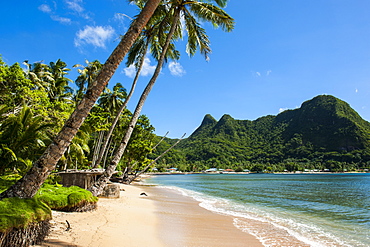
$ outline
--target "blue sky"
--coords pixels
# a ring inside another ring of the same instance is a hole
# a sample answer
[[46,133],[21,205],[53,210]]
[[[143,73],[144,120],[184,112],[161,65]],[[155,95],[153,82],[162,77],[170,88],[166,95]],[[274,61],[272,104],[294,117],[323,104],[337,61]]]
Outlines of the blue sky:
[[[212,53],[208,62],[199,54],[191,58],[185,53],[185,42],[179,42],[177,46],[181,53],[181,59],[165,65],[145,105],[142,113],[147,115],[156,129],[156,134],[162,135],[169,131],[169,137],[176,138],[185,133],[189,135],[197,128],[206,114],[210,114],[218,120],[223,114],[229,114],[236,119],[254,120],[264,115],[277,115],[281,110],[298,108],[301,103],[321,94],[330,94],[347,102],[366,120],[370,121],[370,0],[312,0],[308,1],[290,0],[274,0],[244,1],[230,0],[225,10],[236,20],[234,32],[226,33],[208,24],[204,24],[211,41]],[[31,63],[41,61],[48,63],[60,59],[66,62],[71,69],[74,64],[84,64],[85,60],[92,61],[97,59],[103,63],[118,43],[118,37],[126,32],[131,19],[137,14],[137,8],[124,0],[106,0],[98,1],[76,0],[36,0],[32,1],[4,1],[0,10],[0,53],[7,65],[27,60]],[[150,77],[155,65],[154,60],[148,57],[144,73],[141,77],[135,94],[129,105],[129,109],[133,110],[142,91]],[[110,82],[111,88],[117,81],[130,88],[132,71],[122,64]],[[73,68],[69,77],[74,80],[77,76],[77,71]]]

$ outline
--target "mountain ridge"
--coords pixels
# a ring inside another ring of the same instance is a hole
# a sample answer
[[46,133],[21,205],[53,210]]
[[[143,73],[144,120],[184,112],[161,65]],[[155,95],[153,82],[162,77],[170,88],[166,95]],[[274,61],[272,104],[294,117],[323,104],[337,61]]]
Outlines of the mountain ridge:
[[[365,120],[347,103],[331,95],[320,95],[302,103],[299,108],[282,112],[275,116],[271,115],[261,117],[254,120],[238,120],[233,118],[228,114],[224,114],[218,122],[211,114],[206,114],[198,128],[187,138],[182,141],[176,148],[177,155],[176,162],[187,163],[202,163],[209,167],[218,167],[226,164],[230,165],[237,164],[244,166],[249,163],[270,164],[277,164],[292,161],[296,163],[308,163],[318,165],[324,163],[352,163],[362,167],[370,165],[370,123]],[[166,158],[166,162],[171,162],[171,154]],[[182,156],[180,161],[178,155]]]

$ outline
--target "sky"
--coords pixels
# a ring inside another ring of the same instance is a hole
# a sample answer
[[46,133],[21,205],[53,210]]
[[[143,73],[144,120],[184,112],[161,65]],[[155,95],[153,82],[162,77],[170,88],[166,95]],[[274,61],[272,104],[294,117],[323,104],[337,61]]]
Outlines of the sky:
[[[202,23],[211,41],[212,53],[208,62],[200,53],[190,58],[185,51],[187,37],[177,43],[177,48],[181,53],[181,58],[177,61],[167,61],[144,106],[142,113],[148,116],[158,135],[163,135],[169,130],[168,137],[179,138],[185,133],[189,136],[201,123],[206,114],[211,114],[217,121],[226,113],[239,120],[254,120],[265,115],[276,115],[285,110],[298,108],[304,102],[318,95],[328,94],[345,101],[366,120],[370,122],[370,0],[311,0],[307,1],[291,0],[229,0],[225,11],[235,19],[235,29],[228,33],[207,23]],[[104,63],[119,42],[119,37],[126,32],[132,19],[139,13],[137,7],[129,4],[127,0],[35,0],[33,1],[3,1],[0,10],[0,53],[4,61],[9,65],[27,60],[31,63],[40,61],[47,63],[60,59],[68,64],[71,70],[68,78],[75,80],[78,74],[76,69],[72,69],[73,65],[95,60]],[[145,86],[150,79],[156,65],[153,58],[148,56],[136,90],[128,107],[132,112]],[[126,68],[124,60],[109,83],[109,87],[113,87],[117,82],[121,83],[129,90],[134,72],[133,68]]]

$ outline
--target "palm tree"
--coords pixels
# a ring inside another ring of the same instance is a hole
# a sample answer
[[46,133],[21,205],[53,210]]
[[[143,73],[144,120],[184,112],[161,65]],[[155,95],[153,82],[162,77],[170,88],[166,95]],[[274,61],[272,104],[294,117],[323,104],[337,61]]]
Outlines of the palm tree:
[[[218,7],[209,3],[187,0],[174,0],[172,1],[168,1],[168,16],[171,17],[171,27],[166,37],[165,42],[162,47],[161,55],[154,73],[141,96],[134,112],[132,118],[125,135],[111,162],[103,174],[93,186],[89,190],[95,195],[99,195],[103,190],[106,184],[114,172],[126,148],[132,134],[135,125],[139,117],[142,108],[148,95],[153,87],[165,61],[167,51],[173,36],[177,29],[181,27],[180,22],[180,17],[183,16],[185,21],[185,25],[188,36],[187,52],[192,56],[197,51],[198,47],[207,60],[211,50],[209,45],[210,43],[207,35],[197,20],[212,22],[211,23],[216,26],[220,26],[225,31],[231,31],[234,26],[234,20],[224,11]],[[226,6],[227,0],[214,0],[218,5],[222,7]]]
[[[168,27],[165,25],[167,23],[162,20],[166,17],[167,9],[165,5],[160,5],[156,10],[152,17],[145,27],[142,31],[140,35],[132,46],[128,54],[126,65],[127,67],[134,65],[136,69],[136,74],[134,79],[129,93],[121,107],[118,112],[112,124],[102,145],[100,154],[98,156],[97,160],[93,162],[94,164],[93,168],[97,168],[101,162],[106,151],[111,136],[122,113],[126,107],[134,91],[143,66],[145,57],[146,57],[149,46],[151,47],[151,52],[153,57],[158,60],[160,56],[161,50],[161,46],[158,38],[166,36],[162,33],[167,31]],[[171,42],[165,59],[168,57],[172,59],[178,60],[180,56],[179,52],[175,48],[174,44]],[[142,2],[138,2],[137,5],[142,9],[144,6]],[[181,36],[178,33],[176,36],[177,37]]]
[[57,163],[64,153],[92,108],[94,104],[106,86],[126,54],[152,15],[159,4],[161,0],[148,0],[144,8],[130,26],[129,30],[125,34],[116,48],[109,57],[103,66],[99,74],[78,105],[67,121],[62,129],[38,160],[34,162],[32,168],[18,181],[7,190],[0,194],[0,198],[12,197],[29,198],[33,197],[51,172],[55,169]]
[[113,88],[113,91],[108,88],[105,89],[98,101],[99,106],[103,108],[108,110],[112,116],[116,115],[117,112],[123,103],[124,99],[127,97],[126,90],[122,85],[121,83],[117,83]]
[[90,152],[90,147],[89,149],[88,142],[89,140],[91,135],[91,131],[88,125],[82,125],[75,137],[74,137],[72,142],[70,146],[69,146],[61,159],[62,166],[63,166],[61,170],[65,170],[69,168],[76,168],[76,169],[84,167],[85,164],[87,164],[87,158],[85,154]]
[[77,92],[75,96],[75,101],[78,102],[83,96],[86,92],[87,90],[93,83],[102,68],[103,64],[102,64],[97,60],[90,62],[87,60],[85,60],[86,66],[79,64],[74,65],[73,68],[81,68],[83,69],[78,69],[78,73],[80,74],[75,81],[76,84],[78,88]]
[[54,63],[55,62],[50,62],[49,66],[51,75],[54,78],[51,92],[52,94],[50,98],[53,102],[55,100],[60,101],[64,101],[72,96],[72,92],[73,92],[72,88],[68,86],[69,82],[73,82],[70,79],[65,77],[70,69],[67,68],[67,64],[59,59]]
[[41,62],[36,62],[32,64],[29,64],[27,60],[22,63],[27,66],[26,74],[35,86],[35,89],[42,90],[48,93],[48,94],[50,98],[51,92],[51,86],[54,82],[54,79],[51,72],[50,73],[50,68],[48,65]]
[[2,123],[0,131],[0,170],[5,170],[1,168],[15,167],[19,164],[24,164],[24,160],[34,160],[42,147],[45,147],[45,142],[49,140],[49,136],[47,134],[47,130],[53,125],[45,123],[42,116],[34,116],[31,109],[24,104],[18,115],[11,115]]
[[[114,116],[119,117],[121,112],[122,107],[124,100],[126,101],[127,94],[126,93],[126,89],[119,82],[113,87],[113,91],[107,88],[105,90],[101,96],[98,101],[99,107],[103,109],[108,110],[110,114],[107,119],[107,125],[110,118]],[[111,125],[109,130],[112,130],[112,132],[108,131],[108,133],[105,137],[103,146],[102,143],[105,131],[104,129],[99,131],[100,132],[97,137],[97,141],[95,145],[92,162],[92,167],[97,168],[105,152],[109,142],[112,133],[114,128],[115,127]],[[119,120],[115,121],[115,123]]]

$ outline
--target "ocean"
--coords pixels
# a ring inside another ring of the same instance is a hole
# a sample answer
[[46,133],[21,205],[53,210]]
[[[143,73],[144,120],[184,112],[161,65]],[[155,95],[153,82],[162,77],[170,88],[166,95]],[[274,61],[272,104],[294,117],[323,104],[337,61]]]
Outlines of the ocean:
[[153,184],[170,189],[199,201],[199,205],[204,208],[217,213],[232,216],[235,227],[258,238],[264,246],[353,246],[357,247],[370,246],[370,174],[362,174],[357,174],[199,174],[177,175],[165,175],[155,176],[146,180],[147,184]]

